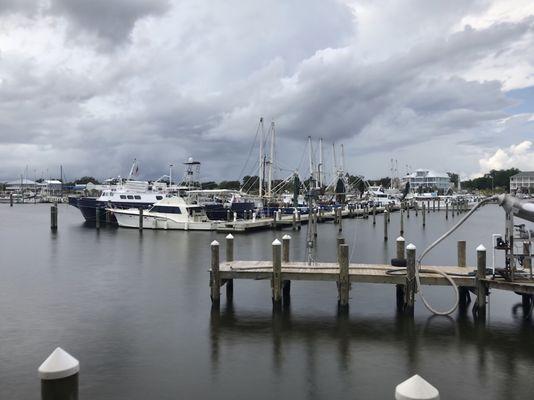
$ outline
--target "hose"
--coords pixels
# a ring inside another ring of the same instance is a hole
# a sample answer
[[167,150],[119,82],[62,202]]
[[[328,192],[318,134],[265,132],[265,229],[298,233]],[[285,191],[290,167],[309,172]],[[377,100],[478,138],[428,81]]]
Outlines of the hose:
[[[478,202],[463,218],[444,234],[435,241],[422,252],[421,255],[417,261],[418,268],[415,269],[416,290],[424,305],[429,311],[436,315],[448,315],[454,312],[457,308],[459,304],[459,292],[458,287],[449,275],[442,271],[434,268],[426,267],[423,271],[421,268],[423,258],[437,245],[451,234],[458,228],[479,208],[497,199],[497,196],[493,196]],[[439,311],[433,308],[423,295],[421,287],[419,273],[424,271],[425,272],[435,273],[444,277],[452,286],[454,292],[455,300],[453,307],[445,311]]]

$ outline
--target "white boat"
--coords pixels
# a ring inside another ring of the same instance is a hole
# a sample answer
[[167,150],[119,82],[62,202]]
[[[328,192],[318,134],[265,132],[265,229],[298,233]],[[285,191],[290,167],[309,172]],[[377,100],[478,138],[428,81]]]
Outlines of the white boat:
[[371,201],[373,205],[380,207],[391,206],[400,206],[400,200],[395,196],[384,192],[382,188],[377,186],[369,186],[367,190],[364,194],[364,197]]
[[[217,222],[208,220],[204,207],[196,204],[187,203],[183,197],[177,196],[169,196],[159,201],[147,210],[143,210],[143,229],[183,230],[213,230],[216,226]],[[139,228],[139,219],[140,221],[139,209],[135,208],[126,209],[112,208],[106,209],[113,213],[120,227],[135,228]]]

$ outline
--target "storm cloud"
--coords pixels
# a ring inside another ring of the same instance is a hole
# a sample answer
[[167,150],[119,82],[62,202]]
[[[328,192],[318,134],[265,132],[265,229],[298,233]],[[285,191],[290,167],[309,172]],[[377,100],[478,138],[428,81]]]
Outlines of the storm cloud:
[[140,160],[142,176],[152,178],[164,173],[169,163],[177,164],[192,156],[202,161],[204,179],[238,179],[247,159],[260,117],[276,121],[278,137],[277,158],[284,167],[276,172],[281,177],[298,167],[306,175],[306,163],[302,163],[307,137],[345,144],[348,172],[380,177],[388,172],[390,157],[403,165],[455,171],[467,176],[479,171],[479,159],[527,139],[533,128],[527,112],[515,113],[514,90],[532,87],[534,55],[534,7],[518,1],[513,13],[506,11],[508,2],[466,1],[432,3],[424,1],[296,1],[272,2],[267,9],[261,1],[166,1],[160,0],[80,1],[53,0],[40,2],[0,2],[0,156],[3,161],[0,177],[6,180],[19,175],[26,166],[35,171],[56,170],[61,163],[70,176],[93,175],[105,177],[126,173],[133,158]]

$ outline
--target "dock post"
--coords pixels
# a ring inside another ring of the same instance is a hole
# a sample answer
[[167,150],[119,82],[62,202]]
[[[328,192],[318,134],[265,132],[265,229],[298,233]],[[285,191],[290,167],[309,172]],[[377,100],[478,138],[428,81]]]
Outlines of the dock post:
[[418,207],[419,209],[418,203],[416,200],[414,204],[415,212],[416,217],[418,217]]
[[[287,234],[282,237],[282,263],[289,263],[290,259],[290,246],[291,236]],[[288,304],[290,296],[291,280],[283,280],[282,285],[282,296],[284,304]]]
[[349,279],[349,270],[348,249],[348,245],[342,243],[339,247],[339,268],[338,295],[338,308],[340,311],[344,311],[348,310],[350,284]]
[[300,230],[301,230],[302,221],[301,220],[301,214],[299,210],[297,210],[297,229]]
[[256,222],[256,218],[257,216],[256,212],[253,212],[252,215],[252,221],[255,222]]
[[235,223],[237,220],[237,212],[233,212],[233,222]]
[[139,230],[142,231],[143,229],[144,218],[143,215],[143,209],[141,206],[139,209]]
[[278,213],[277,211],[273,211],[272,216],[273,219],[271,228],[274,230],[276,230],[277,226],[277,219]]
[[482,280],[486,278],[486,251],[485,247],[481,244],[476,248],[477,254],[477,261],[476,284],[476,289],[477,299],[476,303],[477,309],[477,313],[479,317],[484,318],[486,311],[486,295],[487,291],[486,284]]
[[[462,268],[466,268],[466,241],[457,241],[457,245],[458,267]],[[469,290],[465,287],[459,287],[459,294],[460,304],[464,305],[470,302],[470,297]]]
[[210,283],[210,290],[211,292],[210,296],[212,301],[213,306],[219,306],[220,302],[220,289],[221,283],[219,269],[220,271],[219,250],[219,244],[215,239],[211,244],[211,260]]
[[422,205],[422,225],[424,229],[426,225],[426,208],[424,202]]
[[440,201],[441,201],[439,197],[437,200],[437,203],[438,207],[437,208],[439,212],[440,210]]
[[110,224],[111,222],[111,212],[107,210],[105,212],[105,220],[106,224]]
[[426,206],[426,210],[429,214],[431,210],[430,203],[430,199],[428,199],[427,202]]
[[403,236],[404,232],[404,211],[401,207],[400,214],[400,236]]
[[388,212],[387,213],[387,220],[389,224],[390,221],[390,217],[391,219],[390,215],[392,210],[392,208],[389,204],[387,207],[388,208],[386,208]]
[[445,219],[448,220],[449,208],[449,204],[447,201],[445,204]]
[[339,208],[334,208],[334,224],[338,224],[339,222]]
[[433,199],[433,212],[437,211],[436,210],[436,199]]
[[281,298],[282,292],[281,267],[282,259],[281,242],[276,238],[272,243],[272,250],[273,270],[271,283],[272,289],[272,298],[274,310],[280,308],[281,304],[282,296]]
[[455,201],[451,201],[451,215],[454,219],[455,213],[455,206],[456,202]]
[[231,212],[228,208],[227,213],[227,222],[230,222],[231,220]]
[[13,193],[10,193],[9,199],[10,203],[10,207],[13,207]]
[[316,239],[318,235],[317,227],[318,219],[317,214],[317,210],[314,209],[313,212],[313,222],[312,226],[313,230],[313,235]]
[[[405,285],[397,284],[396,287],[396,300],[397,310],[402,310],[404,305],[405,289]],[[405,239],[401,236],[396,239],[396,258],[400,260],[405,260]]]
[[343,230],[343,223],[342,208],[339,208],[338,211],[339,216],[339,220],[338,225],[339,225],[338,229],[338,233],[341,233]]
[[406,216],[409,220],[410,214],[410,205],[409,203],[405,203],[406,215]]
[[57,205],[55,202],[51,207],[50,211],[51,213],[51,229],[52,231],[56,231],[57,230],[58,222],[58,210]]
[[529,270],[530,277],[532,280],[532,262],[531,253],[530,251],[531,245],[529,241],[525,241],[524,243],[523,241],[523,253],[525,257],[524,258],[523,267],[525,270]]
[[337,257],[337,261],[339,264],[340,260],[340,246],[343,244],[345,244],[345,239],[342,237],[338,237],[336,241],[337,243],[336,251]]
[[78,376],[80,368],[79,361],[61,348],[57,347],[50,355],[39,367],[38,371],[41,382],[41,400],[78,400]]
[[295,209],[292,216],[292,230],[295,231],[297,230],[297,210]]
[[373,204],[372,214],[373,220],[373,225],[376,225],[376,206],[377,205]]
[[95,226],[97,230],[100,229],[100,208],[97,206],[95,210]]
[[388,215],[389,213],[386,209],[384,212],[384,241],[387,241],[388,239]]
[[406,278],[405,297],[405,305],[404,309],[406,314],[412,316],[414,315],[415,295],[417,290],[415,277],[416,261],[416,246],[410,243],[406,248],[407,272]]
[[[234,237],[231,233],[226,236],[226,262],[233,262],[234,260]],[[226,281],[226,294],[227,300],[232,300],[233,298],[233,279],[230,279]]]
[[419,375],[415,375],[410,378],[396,386],[395,393],[395,399],[410,400],[439,400],[440,398],[439,391],[433,386]]

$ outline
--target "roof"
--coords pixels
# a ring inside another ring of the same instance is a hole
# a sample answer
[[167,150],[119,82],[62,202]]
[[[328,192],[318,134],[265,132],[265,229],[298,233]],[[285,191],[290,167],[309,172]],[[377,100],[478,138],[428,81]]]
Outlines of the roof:
[[6,185],[11,186],[20,186],[22,182],[22,185],[34,185],[37,183],[33,181],[28,179],[19,179],[17,180],[11,181],[6,183]]
[[522,171],[524,172],[520,172],[512,176],[511,177],[511,178],[522,177],[534,177],[534,171]]

